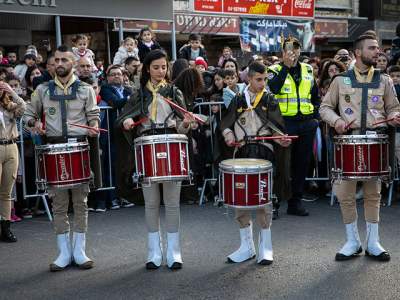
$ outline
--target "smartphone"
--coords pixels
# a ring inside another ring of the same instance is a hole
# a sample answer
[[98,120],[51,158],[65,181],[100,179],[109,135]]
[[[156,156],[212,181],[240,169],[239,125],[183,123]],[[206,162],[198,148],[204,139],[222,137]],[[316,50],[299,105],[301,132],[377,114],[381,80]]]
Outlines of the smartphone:
[[285,50],[288,51],[293,51],[294,47],[293,42],[287,42],[285,45]]

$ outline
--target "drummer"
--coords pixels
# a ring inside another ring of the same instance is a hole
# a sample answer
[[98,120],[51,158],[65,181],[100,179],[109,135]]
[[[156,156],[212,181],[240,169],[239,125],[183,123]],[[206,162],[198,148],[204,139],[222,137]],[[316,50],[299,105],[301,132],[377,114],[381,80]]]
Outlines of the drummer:
[[[354,69],[340,74],[334,78],[320,108],[320,114],[323,120],[333,127],[338,134],[364,135],[370,131],[378,133],[387,133],[388,125],[397,127],[400,123],[400,107],[392,81],[389,76],[374,67],[378,60],[379,46],[375,32],[367,31],[356,39],[354,43],[354,50],[356,58]],[[347,241],[337,254],[335,259],[339,261],[351,259],[361,253],[362,249],[357,226],[357,213],[355,196],[357,181],[345,180],[337,180],[334,184],[333,189],[340,203],[343,220],[346,228]],[[390,260],[390,255],[380,244],[378,231],[381,182],[377,179],[372,179],[363,182],[364,206],[366,226],[366,233],[365,254],[377,260],[384,261]],[[392,120],[375,126],[374,123],[385,119]]]
[[[169,83],[167,54],[161,50],[152,50],[144,58],[139,91],[130,98],[116,122],[116,126],[125,129],[125,135],[130,145],[136,137],[148,135],[173,134],[188,134],[194,121],[190,115],[183,115],[180,111],[175,109],[163,99],[168,98],[185,109],[183,96],[180,90]],[[166,181],[161,183],[154,183],[149,186],[142,186],[145,203],[145,215],[148,233],[148,256],[146,264],[146,269],[156,269],[161,266],[163,258],[161,242],[160,221],[160,190],[162,186],[166,217],[167,249],[166,257],[168,268],[173,269],[181,269],[183,263],[181,255],[179,234],[180,222],[180,209],[179,205],[181,186],[181,182],[170,182]],[[146,121],[137,126],[133,123],[146,118]]]
[[[79,80],[74,74],[73,66],[75,61],[73,53],[65,46],[60,46],[55,53],[56,75],[54,80],[39,85],[32,95],[30,104],[28,102],[25,118],[26,123],[44,137],[48,144],[66,143],[70,141],[85,142],[87,136],[98,136],[99,110],[97,105],[95,92],[91,86]],[[89,190],[88,184],[83,184],[69,190],[48,187],[48,193],[53,202],[54,224],[57,240],[59,255],[55,261],[50,265],[50,271],[60,271],[70,265],[73,260],[81,269],[88,269],[93,267],[93,261],[85,255],[85,246],[88,218],[87,197]],[[71,192],[74,211],[74,224],[72,241],[72,247],[70,240],[70,228],[68,214],[69,192]],[[85,129],[78,127],[68,127],[68,122],[88,125],[93,129]]]
[[[248,68],[249,85],[244,89],[243,93],[235,96],[232,100],[225,115],[221,121],[221,131],[228,146],[232,146],[237,142],[244,141],[244,144],[238,148],[234,157],[239,158],[259,158],[271,161],[274,165],[276,171],[286,175],[286,182],[289,183],[288,174],[284,169],[284,161],[289,161],[280,155],[280,159],[278,160],[277,152],[283,151],[284,147],[288,147],[292,141],[289,139],[276,139],[274,143],[266,142],[258,143],[250,141],[251,137],[262,136],[280,135],[276,130],[276,128],[279,132],[284,131],[284,122],[280,112],[279,106],[272,94],[266,91],[265,84],[267,75],[265,66],[258,62],[253,62]],[[236,209],[235,214],[240,227],[240,232],[241,244],[238,250],[228,256],[228,262],[242,262],[254,258],[256,253],[253,238],[253,233],[250,210]],[[257,262],[262,265],[270,265],[273,261],[273,255],[270,225],[271,227],[272,213],[271,206],[265,206],[256,210],[256,220],[260,228],[259,239],[259,252]],[[285,175],[278,180],[280,185],[285,179]],[[269,122],[275,127],[275,131],[271,130]]]

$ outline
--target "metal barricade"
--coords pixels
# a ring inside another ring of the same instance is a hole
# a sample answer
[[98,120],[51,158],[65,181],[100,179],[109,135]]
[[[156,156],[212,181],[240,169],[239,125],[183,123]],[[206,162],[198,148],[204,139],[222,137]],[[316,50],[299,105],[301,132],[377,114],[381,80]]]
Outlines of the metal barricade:
[[[24,200],[31,198],[40,198],[42,201],[46,211],[49,220],[52,221],[53,219],[47,202],[47,198],[48,194],[47,191],[41,191],[36,188],[35,194],[28,194],[27,191],[26,183],[25,160],[24,142],[23,129],[24,123],[22,117],[19,121],[19,138],[17,142],[20,146],[20,152],[21,160],[20,158],[22,177],[22,188],[23,196]],[[109,106],[101,106],[100,109],[105,111],[107,119],[107,136],[108,158],[108,169],[110,181],[109,179],[109,185],[95,190],[96,191],[112,190],[116,188],[113,185],[113,181],[111,169],[111,154],[110,137],[109,110],[113,108]],[[39,166],[35,166],[36,168]],[[36,181],[36,177],[34,180]],[[29,179],[32,180],[32,178]]]
[[[211,106],[216,105],[220,106],[219,107],[219,111],[218,116],[219,120],[221,120],[221,107],[225,103],[221,101],[222,102],[206,102],[196,103],[193,107],[193,112],[194,110],[195,112],[197,108],[200,114],[204,114],[202,113],[205,112],[205,107],[208,107],[208,120],[211,120],[212,114]],[[218,179],[216,176],[213,164],[212,162],[211,169],[211,178],[205,178],[203,184],[201,192],[199,201],[199,205],[202,205],[204,201],[204,194],[208,183],[216,182]],[[214,142],[215,138],[214,134],[213,129],[211,126],[210,122],[206,125],[209,127],[211,134],[210,132],[211,148],[211,153],[214,153]]]

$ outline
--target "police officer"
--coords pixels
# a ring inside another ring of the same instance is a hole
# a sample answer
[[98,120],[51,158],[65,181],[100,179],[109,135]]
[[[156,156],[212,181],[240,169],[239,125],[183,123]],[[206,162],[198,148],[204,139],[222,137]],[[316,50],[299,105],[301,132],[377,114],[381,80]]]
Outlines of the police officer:
[[[378,58],[379,48],[376,35],[373,31],[368,31],[356,39],[354,45],[356,60],[354,68],[335,77],[321,105],[320,112],[322,119],[335,129],[338,134],[360,134],[365,135],[367,130],[382,133],[387,132],[388,125],[396,126],[400,124],[400,107],[392,81],[389,76],[374,69]],[[341,210],[346,229],[347,240],[345,244],[336,255],[336,260],[346,260],[356,256],[362,251],[357,225],[357,214],[355,196],[357,181],[340,180],[334,183],[334,191],[340,203]],[[365,219],[367,227],[365,254],[377,260],[386,261],[390,260],[390,254],[380,245],[378,230],[381,182],[373,179],[363,182]],[[393,118],[391,122],[374,125],[375,122]]]
[[[99,112],[94,91],[91,86],[78,80],[73,71],[74,59],[73,53],[66,46],[60,46],[55,53],[56,75],[54,80],[39,85],[32,95],[31,101],[27,106],[25,117],[25,122],[40,134],[45,135],[45,140],[50,144],[67,143],[69,138],[74,138],[79,142],[86,141],[86,136],[98,136]],[[49,187],[48,194],[53,200],[54,225],[57,236],[57,243],[60,254],[50,266],[50,271],[59,271],[71,264],[72,260],[82,269],[92,268],[94,262],[85,255],[85,246],[88,212],[87,205],[88,183],[71,189],[74,214],[73,242],[71,247],[70,236],[70,228],[68,217],[69,190]],[[93,127],[89,130],[78,127],[68,127],[68,123],[76,123]],[[45,118],[45,128],[42,122]]]
[[268,67],[268,85],[270,90],[279,102],[281,113],[285,121],[286,130],[289,135],[297,135],[300,137],[292,143],[291,152],[291,175],[292,179],[291,183],[292,195],[288,202],[287,214],[302,216],[308,216],[308,212],[302,204],[303,187],[312,155],[312,150],[313,142],[318,122],[318,113],[319,99],[317,86],[314,81],[313,70],[312,66],[299,62],[298,59],[300,55],[301,47],[299,42],[296,38],[291,37],[284,39],[282,57],[283,55],[283,62],[279,64]]

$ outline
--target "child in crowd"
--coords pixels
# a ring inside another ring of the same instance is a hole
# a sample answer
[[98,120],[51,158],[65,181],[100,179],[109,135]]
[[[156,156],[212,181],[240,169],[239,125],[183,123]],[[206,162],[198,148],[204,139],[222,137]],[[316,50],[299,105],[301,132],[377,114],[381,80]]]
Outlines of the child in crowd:
[[223,66],[225,60],[230,59],[236,60],[235,59],[233,56],[233,54],[231,48],[227,46],[226,45],[223,49],[222,54],[219,59],[218,62],[218,66],[221,67]]
[[138,50],[139,56],[140,61],[143,62],[147,54],[152,50],[158,49],[162,49],[158,42],[156,41],[156,37],[152,30],[148,27],[143,27],[145,28],[142,28],[139,34]]
[[95,56],[92,50],[88,48],[89,44],[89,37],[85,35],[81,34],[77,34],[72,40],[74,47],[72,47],[72,51],[75,56],[76,61],[83,57],[87,58],[92,66],[94,72],[98,72],[95,64],[94,61]]
[[131,37],[128,37],[124,39],[123,43],[119,48],[117,52],[114,57],[113,64],[120,64],[120,65],[124,64],[126,59],[129,57],[135,57],[139,59],[139,52],[138,47],[137,49],[138,44],[137,40]]
[[101,58],[96,58],[95,61],[96,68],[97,68],[96,77],[98,80],[100,86],[102,83],[105,79],[104,64],[104,60]]
[[223,90],[223,100],[226,108],[228,108],[230,104],[232,99],[238,94],[243,92],[246,86],[244,83],[238,83],[239,78],[237,74],[234,70],[228,69],[227,68],[224,72],[224,82],[226,86]]
[[179,52],[179,58],[183,58],[189,61],[195,61],[197,57],[201,57],[206,61],[207,61],[207,57],[206,52],[204,48],[201,43],[201,36],[197,34],[190,34],[189,39],[189,44],[182,47]]
[[388,71],[389,75],[393,81],[394,86],[396,90],[397,96],[400,100],[400,66],[398,65],[394,65],[390,67],[389,66]]
[[197,57],[195,60],[195,68],[201,73],[205,72],[207,70],[208,66],[207,62],[205,61],[203,57]]
[[24,57],[23,63],[17,65],[14,69],[14,73],[18,78],[20,80],[21,86],[25,88],[26,86],[25,76],[27,71],[29,67],[33,67],[36,63],[36,56],[30,51],[29,53],[27,52]]

